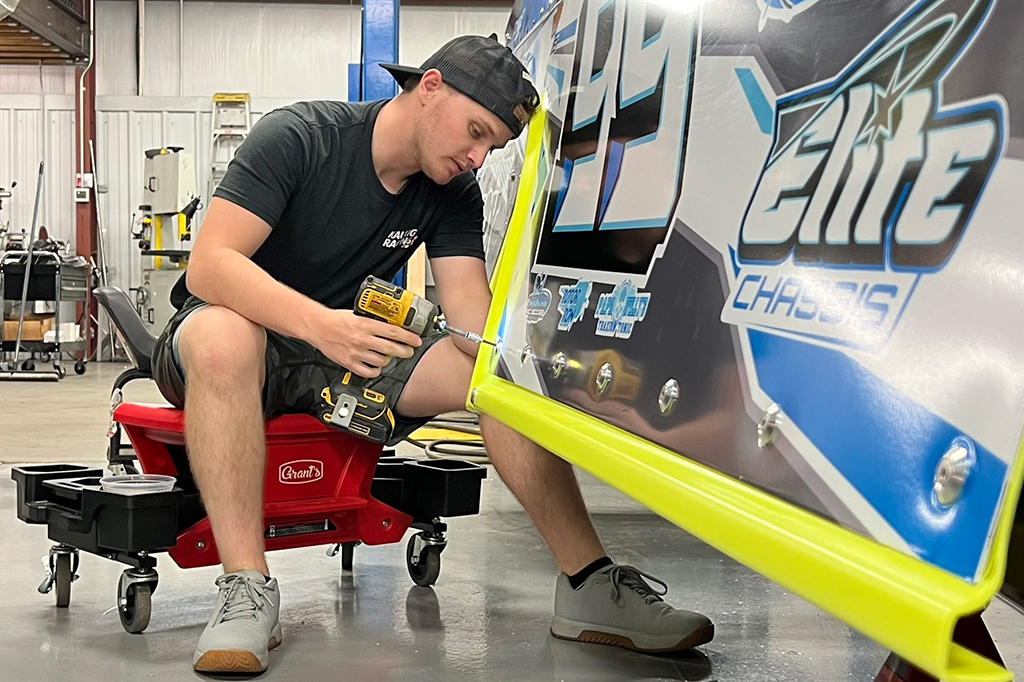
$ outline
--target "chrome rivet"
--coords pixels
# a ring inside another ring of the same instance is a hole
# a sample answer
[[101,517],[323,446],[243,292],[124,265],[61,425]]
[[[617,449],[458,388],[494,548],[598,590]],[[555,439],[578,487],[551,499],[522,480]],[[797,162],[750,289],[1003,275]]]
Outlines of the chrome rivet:
[[470,395],[470,402],[475,405],[477,401],[478,393],[478,388],[473,388]]
[[564,353],[560,352],[554,356],[552,360],[552,376],[557,379],[563,371],[567,363],[567,359]]
[[596,387],[599,393],[600,394],[604,394],[611,385],[613,377],[613,369],[610,363],[605,363],[600,368],[595,381]]
[[514,183],[516,181],[517,177],[516,173],[517,172],[513,171],[510,174],[510,182]]
[[389,518],[385,518],[382,522],[382,528],[385,530],[389,529],[391,525],[391,521]]
[[776,439],[778,434],[778,427],[781,420],[780,414],[781,410],[778,404],[772,403],[765,411],[757,426],[758,446],[763,449],[772,445]]
[[206,545],[205,541],[201,540],[196,543],[196,548],[201,551],[206,549]]
[[674,379],[669,379],[662,388],[659,395],[658,405],[662,415],[668,415],[673,409],[675,404],[679,397],[679,383]]
[[525,365],[528,359],[533,353],[531,345],[526,345],[523,349],[521,355],[521,363]]
[[950,446],[940,460],[935,472],[934,487],[935,498],[941,507],[950,507],[961,499],[964,487],[974,467],[976,459],[973,445],[967,440],[963,438],[958,438]]

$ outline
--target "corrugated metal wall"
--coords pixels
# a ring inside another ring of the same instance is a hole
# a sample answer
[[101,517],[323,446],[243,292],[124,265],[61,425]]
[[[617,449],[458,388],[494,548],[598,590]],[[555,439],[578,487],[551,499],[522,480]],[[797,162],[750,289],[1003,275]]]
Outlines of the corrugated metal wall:
[[495,32],[504,43],[504,33],[511,9],[417,6],[401,7],[400,20],[399,53],[402,64],[419,65],[445,42],[459,35],[489,35]]
[[63,66],[36,66],[14,65],[0,65],[0,94],[38,94],[42,91],[48,94],[56,94],[73,95],[75,91],[75,79],[74,68]]
[[[347,92],[347,64],[359,60],[360,30],[360,3],[306,5],[192,1],[185,3],[181,95],[207,97],[218,91],[248,91],[253,97],[344,98]],[[97,3],[96,55],[99,68],[97,90],[100,95],[137,95],[136,37],[137,3],[102,0]],[[179,96],[179,4],[175,2],[146,2],[146,50],[144,66],[144,96]]]
[[[255,97],[289,97],[297,99],[345,98],[348,91],[347,65],[360,61],[361,3],[304,5],[266,3],[189,1],[184,4],[184,74],[181,95],[207,97],[218,91],[244,91]],[[400,57],[406,63],[419,64],[449,38],[464,34],[503,34],[509,10],[485,8],[414,6],[400,9]],[[96,55],[98,95],[133,95],[137,94],[136,39],[137,3],[113,0],[97,1]],[[178,31],[178,2],[146,2],[146,52],[144,68],[144,96],[177,96],[179,92]]]
[[39,224],[45,225],[52,237],[73,242],[75,229],[73,189],[74,185],[74,155],[72,145],[74,122],[74,102],[72,96],[48,95],[42,101],[39,95],[0,95],[0,186],[10,189],[12,182],[17,181],[18,185],[12,198],[4,201],[0,224],[15,231],[27,230],[31,223],[36,182],[40,162],[45,162],[45,174]]

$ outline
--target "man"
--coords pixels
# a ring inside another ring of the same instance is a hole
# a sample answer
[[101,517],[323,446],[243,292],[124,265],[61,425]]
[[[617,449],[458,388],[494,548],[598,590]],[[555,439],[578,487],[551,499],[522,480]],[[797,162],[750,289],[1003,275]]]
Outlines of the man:
[[[186,271],[190,297],[158,340],[153,373],[165,397],[185,410],[190,465],[210,520],[223,566],[216,609],[198,643],[193,666],[199,672],[260,672],[268,666],[268,651],[281,643],[278,581],[272,579],[264,557],[262,495],[265,462],[263,418],[280,412],[319,412],[322,388],[350,370],[360,384],[385,395],[396,421],[390,442],[397,442],[436,414],[463,408],[477,347],[464,339],[436,333],[425,340],[398,327],[352,314],[354,293],[367,274],[390,279],[420,243],[425,242],[441,304],[452,327],[481,332],[490,302],[482,251],[482,198],[471,171],[480,167],[488,152],[519,136],[538,103],[538,96],[522,65],[507,48],[490,38],[462,37],[449,42],[419,68],[386,65],[403,90],[393,101],[368,103],[305,102],[273,112],[261,119],[238,151],[212,201]],[[611,563],[590,522],[571,466],[493,419],[480,418],[485,441],[496,470],[528,512],[559,564],[552,634],[563,639],[612,643],[642,651],[678,650],[711,641],[713,626],[705,616],[669,608],[637,569]]]

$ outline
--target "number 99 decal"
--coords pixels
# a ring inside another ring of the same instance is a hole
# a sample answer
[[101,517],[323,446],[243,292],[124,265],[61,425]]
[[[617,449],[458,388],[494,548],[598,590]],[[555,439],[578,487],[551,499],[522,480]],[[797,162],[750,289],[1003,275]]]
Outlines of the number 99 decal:
[[[698,40],[699,13],[694,3],[682,3],[670,10],[665,2],[625,2],[621,0],[585,0],[575,28],[571,25],[556,37],[555,52],[575,34],[575,48],[565,116],[537,258],[537,268],[558,274],[569,269],[646,277],[669,235],[681,189],[694,63]],[[549,66],[549,73],[560,86],[565,79],[564,72]]]

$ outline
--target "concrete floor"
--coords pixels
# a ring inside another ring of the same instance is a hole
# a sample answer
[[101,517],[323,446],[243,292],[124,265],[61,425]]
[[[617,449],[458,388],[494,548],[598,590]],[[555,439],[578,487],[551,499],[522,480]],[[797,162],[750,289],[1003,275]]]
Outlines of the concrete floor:
[[[669,603],[707,613],[716,622],[717,638],[709,645],[683,655],[645,656],[608,647],[561,642],[547,635],[556,569],[530,522],[492,470],[483,486],[482,514],[452,521],[441,577],[434,589],[413,587],[404,565],[404,546],[358,547],[354,577],[341,577],[338,558],[328,558],[320,547],[270,554],[271,570],[281,583],[284,645],[273,653],[266,680],[333,679],[386,681],[611,680],[805,681],[872,680],[887,652],[822,612],[760,577],[588,476],[581,480],[599,532],[615,556],[669,582]],[[164,556],[159,561],[160,582],[151,623],[144,635],[125,634],[112,608],[121,565],[84,554],[69,610],[54,608],[52,595],[38,595],[42,558],[49,546],[44,527],[23,525],[15,516],[15,491],[8,464],[27,461],[102,462],[109,388],[120,367],[92,365],[85,377],[70,376],[61,383],[0,383],[0,522],[3,556],[0,567],[0,680],[179,680],[194,677],[190,665],[194,644],[209,617],[215,594],[216,568],[181,570]],[[985,615],[1010,669],[1024,675],[1024,617],[999,601]],[[128,400],[159,402],[159,394],[145,381],[128,389]]]

